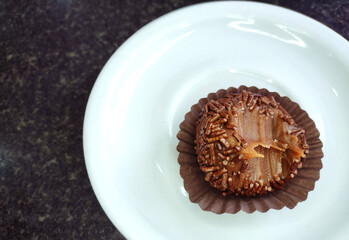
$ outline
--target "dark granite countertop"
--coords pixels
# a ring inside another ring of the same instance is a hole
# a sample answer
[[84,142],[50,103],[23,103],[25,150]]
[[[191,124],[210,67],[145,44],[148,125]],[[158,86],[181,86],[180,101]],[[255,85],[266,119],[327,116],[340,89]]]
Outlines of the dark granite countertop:
[[[85,1],[69,0],[43,1],[19,1],[0,1],[0,215],[0,239],[124,239],[106,216],[99,204],[91,187],[85,167],[82,144],[82,130],[84,113],[89,94],[98,74],[107,60],[120,45],[137,30],[152,20],[175,9],[200,1],[171,0],[131,1],[133,0],[101,1],[89,0]],[[314,0],[291,1],[287,0],[264,1],[296,10],[314,18],[332,28],[349,40],[349,0],[318,1]]]

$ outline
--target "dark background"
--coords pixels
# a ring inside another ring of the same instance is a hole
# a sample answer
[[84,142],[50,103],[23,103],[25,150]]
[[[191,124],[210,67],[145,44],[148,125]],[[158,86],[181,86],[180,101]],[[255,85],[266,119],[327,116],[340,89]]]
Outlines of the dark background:
[[[0,239],[125,239],[108,219],[97,201],[90,184],[85,167],[82,144],[82,131],[84,112],[90,91],[101,69],[113,52],[129,37],[140,28],[154,19],[175,9],[203,1],[188,1],[180,0],[100,1],[96,0],[80,1],[70,0],[38,1],[15,0],[17,1],[0,1]],[[263,1],[298,11],[316,19],[333,29],[349,40],[349,0],[320,1],[310,0],[294,1],[278,0]]]

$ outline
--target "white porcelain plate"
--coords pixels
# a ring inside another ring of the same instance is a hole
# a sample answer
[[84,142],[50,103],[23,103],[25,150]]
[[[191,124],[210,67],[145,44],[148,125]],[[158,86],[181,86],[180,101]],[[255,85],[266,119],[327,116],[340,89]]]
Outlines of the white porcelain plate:
[[[84,125],[84,151],[88,173],[94,190],[103,208],[116,227],[129,239],[293,239],[345,239],[349,234],[349,159],[348,155],[349,133],[349,42],[322,24],[295,12],[271,5],[248,2],[216,2],[191,6],[172,12],[150,23],[135,34],[118,49],[104,67],[95,84],[87,106]],[[324,146],[323,170],[314,191],[310,192],[306,201],[298,204],[294,209],[271,210],[266,213],[244,213],[219,215],[201,210],[199,206],[190,202],[179,173],[176,146],[178,142],[176,135],[186,112],[201,98],[222,88],[237,87],[243,84],[267,89],[289,97],[307,111],[318,127]]]

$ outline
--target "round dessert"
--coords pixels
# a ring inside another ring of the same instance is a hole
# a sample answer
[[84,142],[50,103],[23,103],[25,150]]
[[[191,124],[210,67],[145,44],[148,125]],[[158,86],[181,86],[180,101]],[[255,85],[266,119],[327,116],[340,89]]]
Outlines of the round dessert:
[[204,107],[196,124],[196,131],[195,148],[200,168],[205,174],[205,180],[222,192],[223,196],[229,195],[252,196],[261,195],[284,187],[288,180],[294,177],[297,173],[297,169],[302,167],[302,162],[308,152],[309,147],[306,142],[304,130],[298,126],[286,110],[272,97],[264,96],[244,90],[243,93],[227,94],[221,99],[209,101]]

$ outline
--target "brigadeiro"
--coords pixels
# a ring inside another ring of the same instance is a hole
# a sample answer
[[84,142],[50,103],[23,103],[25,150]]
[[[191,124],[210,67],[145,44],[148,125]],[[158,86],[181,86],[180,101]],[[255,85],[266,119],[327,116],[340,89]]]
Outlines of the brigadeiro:
[[191,201],[198,204],[204,210],[220,213],[235,213],[241,210],[250,213],[257,210],[263,212],[267,211],[271,208],[280,209],[284,207],[293,208],[300,202],[305,200],[309,191],[313,190],[315,183],[319,178],[319,172],[322,167],[321,158],[323,157],[322,144],[319,138],[319,133],[313,122],[305,111],[301,109],[297,103],[293,102],[287,97],[281,97],[276,93],[254,87],[241,86],[237,89],[233,88],[209,94],[207,98],[200,99],[199,103],[192,106],[191,111],[185,115],[185,119],[180,126],[180,131],[177,136],[179,140],[177,148],[179,152],[180,173],[184,181],[184,186],[189,195]]

